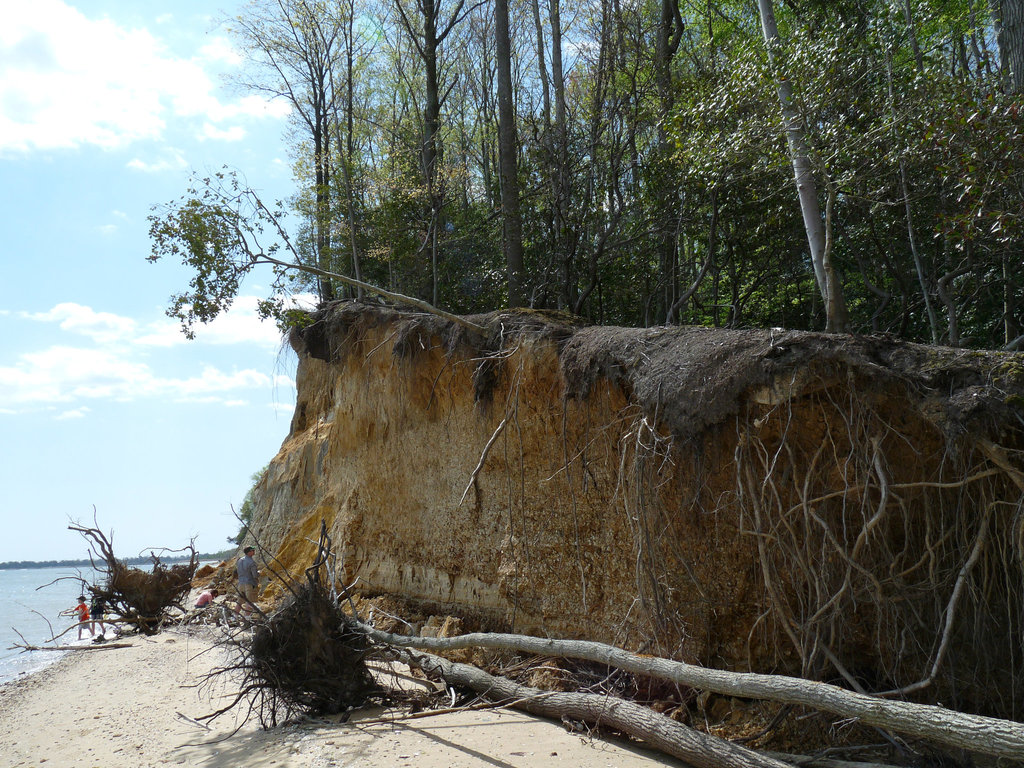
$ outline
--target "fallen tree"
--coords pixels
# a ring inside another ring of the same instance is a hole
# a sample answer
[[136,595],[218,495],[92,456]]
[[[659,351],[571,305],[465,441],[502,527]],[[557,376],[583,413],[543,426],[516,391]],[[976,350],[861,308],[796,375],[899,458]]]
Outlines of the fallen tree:
[[729,741],[698,731],[635,702],[599,694],[576,692],[551,692],[519,684],[504,677],[492,675],[475,666],[451,661],[436,655],[396,650],[395,658],[421,670],[425,673],[437,675],[450,685],[468,688],[492,701],[507,702],[511,707],[542,716],[611,728],[641,739],[655,749],[683,760],[697,768],[792,768],[790,764]]
[[[437,651],[452,651],[469,648],[485,648],[585,660],[604,664],[638,675],[663,679],[685,686],[738,697],[760,699],[803,706],[848,718],[855,718],[866,724],[987,755],[1017,759],[1024,755],[1024,723],[958,712],[935,706],[903,701],[893,701],[851,691],[825,683],[785,676],[722,671],[651,656],[642,656],[605,644],[587,641],[547,639],[514,634],[476,633],[447,638],[403,636],[378,630],[365,624],[360,625],[368,637],[385,647],[430,649]],[[467,675],[464,670],[457,670],[457,680]],[[449,668],[437,663],[437,669],[442,672]],[[578,705],[585,710],[589,705],[582,702]]]
[[[401,661],[454,687],[468,688],[502,705],[549,717],[562,718],[613,729],[641,739],[653,747],[700,768],[787,768],[788,764],[744,747],[696,730],[632,701],[593,693],[556,693],[525,686],[467,664],[456,663],[435,655],[416,652],[386,641],[389,636],[359,621],[348,589],[337,590],[331,541],[324,522],[321,526],[315,561],[306,571],[305,583],[296,582],[283,573],[273,572],[289,594],[278,611],[260,615],[252,634],[227,634],[221,644],[229,650],[231,662],[211,672],[206,682],[226,673],[242,674],[242,686],[225,707],[196,719],[207,722],[248,701],[248,715],[256,713],[264,727],[276,725],[281,716],[334,714],[358,707],[370,699],[394,702],[404,698],[399,691],[386,692],[370,677],[367,660]],[[346,600],[352,615],[344,614],[341,607]]]

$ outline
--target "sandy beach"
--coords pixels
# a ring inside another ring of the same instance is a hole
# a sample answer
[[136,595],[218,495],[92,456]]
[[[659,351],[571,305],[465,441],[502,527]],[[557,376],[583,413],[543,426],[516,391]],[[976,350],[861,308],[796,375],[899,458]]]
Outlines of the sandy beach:
[[683,764],[623,741],[594,739],[569,732],[560,724],[505,709],[465,712],[383,723],[380,710],[363,713],[346,724],[303,723],[262,731],[257,722],[242,723],[230,713],[214,721],[208,731],[188,720],[222,707],[232,690],[227,681],[211,686],[197,686],[207,672],[225,661],[207,633],[189,634],[172,629],[152,638],[132,636],[130,648],[75,652],[42,671],[0,687],[0,767],[106,768],[179,765],[225,768],[261,766],[319,768],[347,766],[445,768],[525,768],[529,766],[590,766],[594,768],[637,768]]

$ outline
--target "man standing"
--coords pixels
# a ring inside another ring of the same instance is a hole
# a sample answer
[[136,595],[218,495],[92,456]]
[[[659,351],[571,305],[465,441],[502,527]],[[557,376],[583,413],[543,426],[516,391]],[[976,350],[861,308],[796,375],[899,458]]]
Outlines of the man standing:
[[259,571],[253,557],[255,550],[252,546],[248,546],[243,549],[244,557],[239,560],[236,567],[238,579],[238,591],[242,599],[240,609],[243,616],[249,616],[253,610],[257,595]]

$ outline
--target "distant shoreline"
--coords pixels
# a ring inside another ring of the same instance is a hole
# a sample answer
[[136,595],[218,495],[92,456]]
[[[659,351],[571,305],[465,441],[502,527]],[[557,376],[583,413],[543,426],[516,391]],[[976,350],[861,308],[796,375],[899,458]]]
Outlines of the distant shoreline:
[[[0,562],[0,570],[37,569],[64,567],[75,568],[92,567],[94,562],[87,559],[77,560],[21,561],[14,561]],[[197,559],[201,561],[215,560],[220,562],[236,555],[236,550],[226,550],[215,553],[203,553],[197,554]],[[121,559],[125,564],[131,566],[148,565],[153,563],[152,556],[138,556]],[[187,562],[189,557],[175,554],[168,557],[160,557],[160,562],[169,564]]]

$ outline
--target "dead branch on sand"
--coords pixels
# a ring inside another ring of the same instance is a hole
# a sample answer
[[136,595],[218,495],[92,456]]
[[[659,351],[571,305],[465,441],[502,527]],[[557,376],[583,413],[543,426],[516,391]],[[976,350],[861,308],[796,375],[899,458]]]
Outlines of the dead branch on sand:
[[105,644],[93,644],[81,646],[39,646],[28,644],[15,644],[9,649],[21,649],[24,651],[99,651],[132,647],[132,643],[109,643]]

